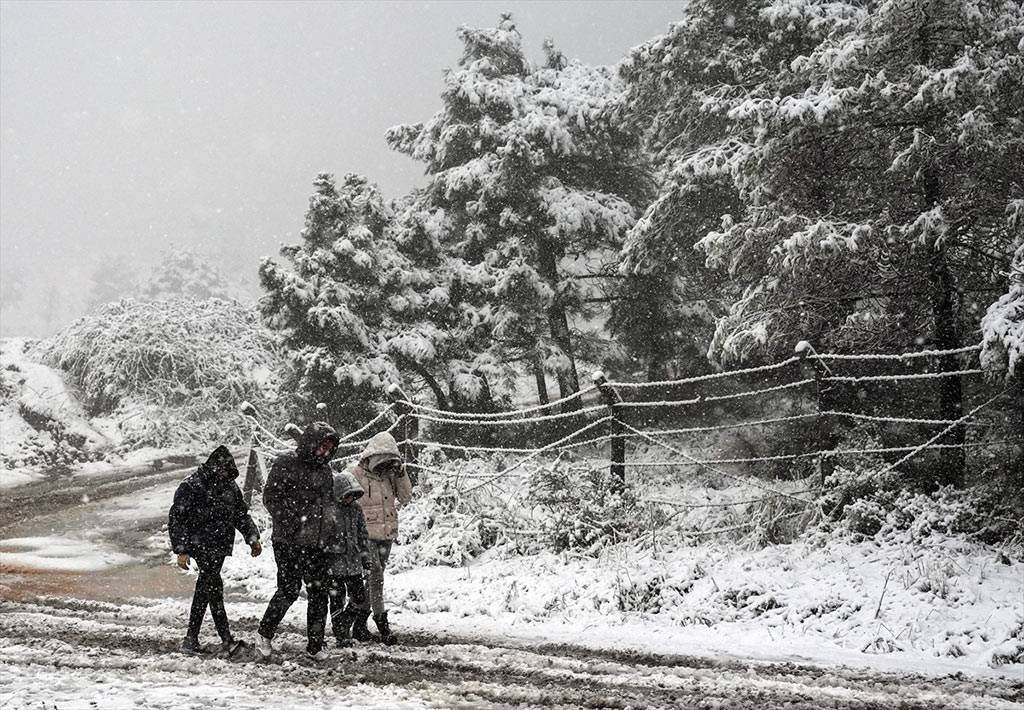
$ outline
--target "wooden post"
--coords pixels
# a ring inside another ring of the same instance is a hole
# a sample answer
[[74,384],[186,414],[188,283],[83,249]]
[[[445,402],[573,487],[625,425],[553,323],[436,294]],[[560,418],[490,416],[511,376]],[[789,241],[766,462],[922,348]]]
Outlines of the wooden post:
[[[829,423],[827,416],[822,414],[823,410],[822,402],[823,396],[822,376],[825,368],[818,358],[809,359],[808,355],[818,355],[808,341],[800,341],[795,348],[795,353],[799,359],[800,371],[803,379],[813,378],[814,382],[815,407],[816,413],[814,431],[814,444],[817,449],[823,451],[832,449]],[[826,478],[834,472],[835,464],[829,450],[818,456],[817,464],[819,471],[821,486],[824,488]]]
[[616,389],[609,384],[603,372],[595,371],[592,375],[592,380],[599,390],[612,418],[611,461],[610,472],[613,478],[618,481],[619,489],[625,488],[625,439],[623,427],[619,416],[622,399]]
[[[417,439],[419,432],[419,420],[414,416],[407,396],[398,384],[392,384],[387,389],[388,396],[391,401],[395,411],[399,417],[395,427],[398,441],[408,441]],[[405,461],[415,464],[418,459],[416,449],[412,444],[404,444],[402,448]],[[413,468],[407,472],[411,483],[415,486],[418,481],[417,469]]]

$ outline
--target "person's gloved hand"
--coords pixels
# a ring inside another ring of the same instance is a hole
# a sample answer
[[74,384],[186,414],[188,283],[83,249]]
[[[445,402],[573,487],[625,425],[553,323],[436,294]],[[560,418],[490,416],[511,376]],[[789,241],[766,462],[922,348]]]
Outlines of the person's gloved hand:
[[184,570],[189,570],[190,558],[188,554],[183,553],[177,555],[177,564],[180,568]]
[[258,557],[262,551],[262,547],[260,541],[255,541],[251,546],[251,557]]

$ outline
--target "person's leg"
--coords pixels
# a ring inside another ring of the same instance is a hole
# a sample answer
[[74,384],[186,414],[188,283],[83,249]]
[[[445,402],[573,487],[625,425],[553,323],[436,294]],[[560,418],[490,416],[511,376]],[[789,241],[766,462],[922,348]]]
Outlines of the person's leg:
[[260,623],[258,632],[260,636],[269,639],[273,637],[277,627],[290,607],[298,597],[302,582],[303,558],[298,548],[290,546],[284,546],[274,545],[275,562],[277,566],[277,589],[268,606]]
[[346,589],[345,578],[331,574],[328,588],[329,610],[333,635],[339,644],[348,638],[350,631],[347,627],[345,615]]
[[362,577],[357,575],[344,578],[349,598],[347,607],[347,611],[353,615],[366,604],[366,592]]
[[370,558],[371,566],[368,577],[369,587],[369,597],[370,607],[375,617],[385,612],[383,596],[385,568],[389,557],[392,545],[392,541],[372,541]]
[[318,653],[322,650],[328,605],[328,556],[320,550],[304,550],[304,556],[305,561],[303,579],[306,585],[307,599],[307,653],[314,654]]
[[391,541],[383,541],[371,540],[369,546],[369,557],[370,567],[367,574],[368,598],[368,605],[364,604],[363,608],[371,610],[375,616],[383,611],[383,596],[384,570],[391,547]]
[[196,560],[201,570],[207,572],[209,577],[209,585],[208,594],[211,616],[218,634],[222,642],[227,642],[232,640],[228,619],[224,603],[223,592],[224,588],[221,572],[225,557],[218,555]]
[[199,574],[197,578],[190,610],[186,639],[194,646],[198,646],[198,639],[203,619],[204,619],[210,596],[210,581],[208,573],[204,570],[203,566],[199,564]]

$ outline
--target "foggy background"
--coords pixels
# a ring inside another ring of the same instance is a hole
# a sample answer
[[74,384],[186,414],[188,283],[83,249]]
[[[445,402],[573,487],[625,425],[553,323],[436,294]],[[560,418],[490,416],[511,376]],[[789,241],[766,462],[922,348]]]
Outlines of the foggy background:
[[392,125],[425,121],[439,109],[443,70],[456,64],[462,47],[455,34],[458,25],[495,26],[502,12],[512,12],[529,56],[541,62],[543,40],[550,36],[567,56],[592,64],[616,63],[633,46],[661,32],[678,14],[681,2],[409,2],[52,3],[0,2],[0,285],[3,290],[0,335],[46,336],[83,314],[94,271],[123,258],[124,268],[146,275],[169,245],[192,247],[208,255],[230,278],[238,294],[258,295],[257,268],[261,256],[276,255],[279,244],[297,239],[316,172],[360,172],[377,182],[388,197],[396,197],[422,181],[423,165],[388,149],[382,135]]

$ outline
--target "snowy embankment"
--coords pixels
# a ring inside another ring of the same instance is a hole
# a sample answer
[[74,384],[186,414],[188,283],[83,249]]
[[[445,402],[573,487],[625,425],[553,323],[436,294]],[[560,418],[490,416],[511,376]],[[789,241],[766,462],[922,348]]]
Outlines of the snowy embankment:
[[23,338],[0,339],[0,490],[43,480],[48,472],[58,468],[77,477],[104,475],[119,467],[141,464],[182,453],[182,447],[160,449],[148,447],[129,451],[120,450],[123,438],[118,420],[112,417],[89,417],[64,373],[35,361],[29,354],[33,342]]
[[[713,544],[654,552],[625,544],[608,548],[596,558],[549,553],[477,561],[462,568],[425,567],[392,574],[387,591],[395,627],[541,643],[569,643],[642,652],[808,661],[937,674],[968,671],[1019,677],[1024,673],[1021,656],[1024,651],[1024,563],[1000,564],[993,552],[948,537],[919,548],[898,543],[849,543],[809,540],[749,552]],[[226,577],[258,599],[269,600],[275,586],[272,559],[235,556],[226,566]]]

